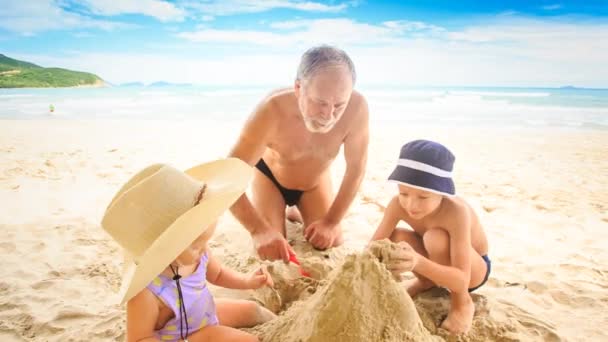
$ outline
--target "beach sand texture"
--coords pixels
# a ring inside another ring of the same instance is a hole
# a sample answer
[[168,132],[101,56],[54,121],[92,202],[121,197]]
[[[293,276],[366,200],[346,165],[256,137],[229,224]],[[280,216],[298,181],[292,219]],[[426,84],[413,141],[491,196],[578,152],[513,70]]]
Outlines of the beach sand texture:
[[[489,237],[493,271],[489,282],[473,295],[477,310],[471,333],[459,339],[466,341],[608,341],[608,227],[608,135],[605,131],[556,129],[444,128],[405,126],[400,131],[392,127],[372,126],[367,174],[344,223],[345,245],[322,253],[305,244],[298,224],[288,223],[289,237],[303,265],[319,281],[299,279],[292,268],[272,262],[282,303],[274,304],[281,313],[277,320],[252,329],[266,336],[278,336],[280,341],[307,337],[316,342],[346,327],[351,334],[349,341],[401,337],[406,333],[420,338],[458,340],[437,327],[447,313],[449,298],[444,290],[432,290],[411,300],[375,260],[362,252],[382,216],[384,206],[397,190],[385,181],[393,167],[402,143],[419,138],[434,139],[447,145],[456,154],[455,179],[457,193],[467,199],[477,211]],[[184,169],[194,164],[225,156],[237,137],[239,125],[205,121],[168,122],[152,121],[3,120],[0,125],[0,253],[3,275],[0,281],[0,341],[124,341],[124,309],[115,303],[114,293],[119,287],[122,252],[98,225],[104,209],[119,186],[138,170],[155,162],[165,162]],[[249,237],[229,213],[222,218],[210,247],[225,265],[243,272],[259,268]],[[264,300],[264,294],[213,288],[216,295]],[[345,167],[340,155],[332,170],[336,189]],[[378,331],[378,320],[393,321],[403,329]],[[341,288],[355,284],[362,294],[354,302]],[[313,331],[285,330],[297,319],[301,327],[314,327]],[[334,312],[344,304],[354,309],[343,316]]]

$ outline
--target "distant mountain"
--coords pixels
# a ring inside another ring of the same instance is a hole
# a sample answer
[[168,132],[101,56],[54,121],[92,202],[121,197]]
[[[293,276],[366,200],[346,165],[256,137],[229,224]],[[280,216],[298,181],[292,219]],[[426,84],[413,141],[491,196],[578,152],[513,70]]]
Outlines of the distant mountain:
[[144,83],[140,82],[132,82],[128,83],[123,83],[118,86],[122,87],[141,87],[145,86]]
[[30,87],[34,88],[47,87],[66,87],[89,86],[94,86],[98,87],[107,85],[99,76],[90,73],[75,71],[59,68],[46,68],[27,62],[16,60],[0,54],[0,88],[19,88]]

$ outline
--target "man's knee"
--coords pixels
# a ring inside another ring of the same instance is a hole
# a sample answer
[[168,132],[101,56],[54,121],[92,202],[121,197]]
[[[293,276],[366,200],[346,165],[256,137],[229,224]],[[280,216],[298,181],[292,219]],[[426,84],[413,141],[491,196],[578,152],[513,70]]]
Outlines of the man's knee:
[[444,256],[449,256],[449,235],[446,231],[442,229],[434,228],[426,232],[423,237],[423,243],[426,250],[431,258],[440,258]]

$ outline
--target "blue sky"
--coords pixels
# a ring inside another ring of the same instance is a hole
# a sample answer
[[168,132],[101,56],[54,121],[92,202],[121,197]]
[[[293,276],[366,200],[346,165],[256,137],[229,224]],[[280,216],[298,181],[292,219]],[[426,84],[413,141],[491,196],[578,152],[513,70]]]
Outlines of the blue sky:
[[346,50],[352,57],[358,70],[360,85],[389,85],[528,86],[555,86],[570,85],[608,88],[608,0],[574,1],[390,1],[210,0],[203,1],[185,0],[168,1],[156,0],[0,0],[0,53],[46,66],[57,66],[93,72],[112,83],[165,81],[215,85],[245,85],[288,84],[292,82],[299,56],[308,47],[322,43],[334,44]]

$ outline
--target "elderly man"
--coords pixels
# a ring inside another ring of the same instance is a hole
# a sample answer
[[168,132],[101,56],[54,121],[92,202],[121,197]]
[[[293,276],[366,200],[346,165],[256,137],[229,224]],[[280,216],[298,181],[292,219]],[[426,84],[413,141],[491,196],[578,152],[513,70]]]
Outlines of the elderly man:
[[[343,243],[341,222],[354,198],[364,175],[367,159],[368,135],[368,107],[365,98],[353,89],[356,77],[354,65],[348,55],[342,50],[329,46],[318,46],[310,49],[303,54],[293,88],[276,90],[263,99],[247,121],[230,155],[241,159],[257,168],[252,184],[252,200],[244,194],[231,208],[232,212],[251,234],[258,253],[262,259],[282,259],[287,262],[292,251],[285,237],[286,206],[296,206],[303,221],[305,238],[317,249],[326,249]],[[330,166],[343,144],[346,170],[340,187],[335,197],[332,189]]]

